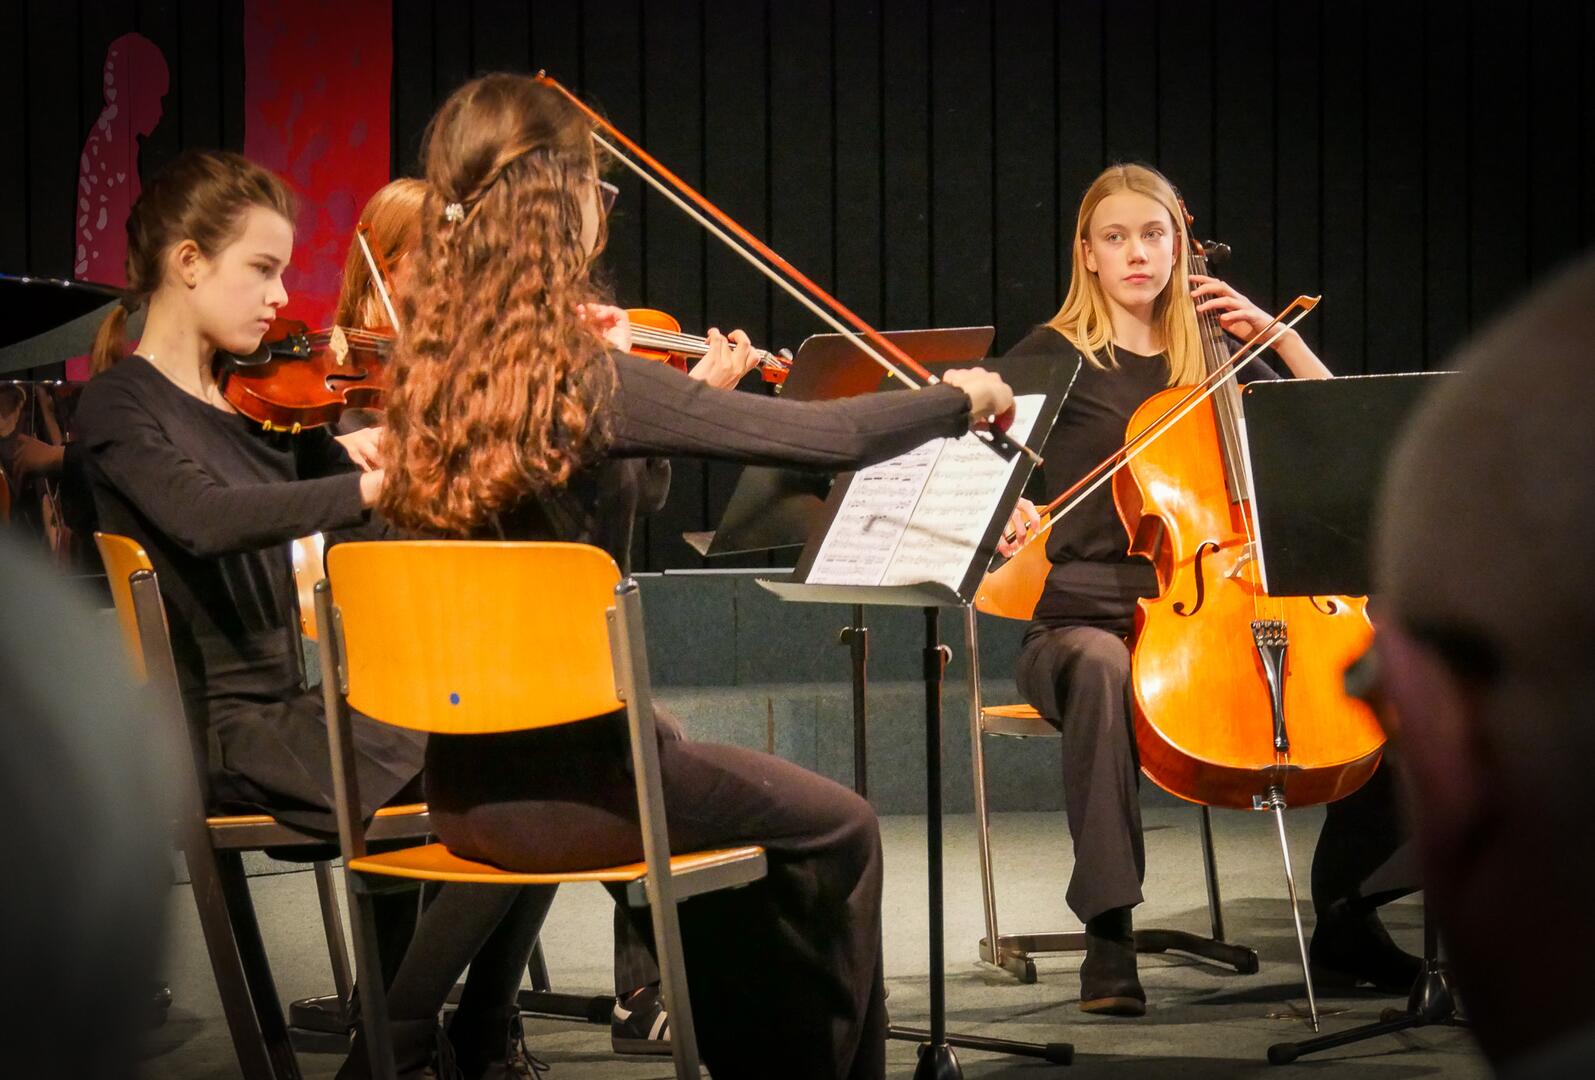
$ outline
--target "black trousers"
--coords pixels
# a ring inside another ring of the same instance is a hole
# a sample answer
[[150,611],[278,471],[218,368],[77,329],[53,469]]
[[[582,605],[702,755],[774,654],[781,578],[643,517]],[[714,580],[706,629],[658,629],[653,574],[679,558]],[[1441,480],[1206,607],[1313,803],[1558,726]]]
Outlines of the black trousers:
[[[691,898],[679,907],[688,978],[702,1057],[716,1078],[875,1078],[885,1076],[885,1015],[881,939],[882,864],[878,824],[870,806],[850,790],[778,758],[735,747],[685,741],[672,721],[661,718],[660,763],[672,849],[680,851],[756,842],[767,849],[769,876],[751,886]],[[567,870],[642,858],[633,784],[616,718],[606,717],[558,728],[500,736],[435,739],[428,757],[428,794],[437,835],[455,851],[503,866]],[[643,940],[652,939],[648,911],[634,908],[629,915]]]
[[[1063,738],[1063,789],[1076,861],[1065,898],[1082,922],[1112,908],[1141,903],[1146,861],[1138,796],[1139,770],[1131,713],[1129,648],[1117,633],[1094,626],[1036,626],[1028,630],[1017,661],[1016,682],[1023,698],[1059,729]],[[1396,898],[1417,888],[1414,865],[1403,836],[1396,807],[1393,769],[1382,766],[1361,790],[1328,806],[1312,866],[1312,896],[1320,917],[1338,903],[1369,908]]]

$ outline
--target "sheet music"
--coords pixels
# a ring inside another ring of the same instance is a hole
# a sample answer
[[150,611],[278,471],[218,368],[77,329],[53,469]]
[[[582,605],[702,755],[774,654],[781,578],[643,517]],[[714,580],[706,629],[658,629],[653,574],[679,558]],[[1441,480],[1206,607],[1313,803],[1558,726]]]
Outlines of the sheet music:
[[[956,591],[961,584],[989,522],[1020,459],[1004,460],[971,433],[956,439],[940,439],[856,473],[810,569],[807,581],[813,584],[876,586],[938,582]],[[1028,441],[1046,395],[1026,395],[1016,398],[1015,419],[1007,435],[1016,442]]]

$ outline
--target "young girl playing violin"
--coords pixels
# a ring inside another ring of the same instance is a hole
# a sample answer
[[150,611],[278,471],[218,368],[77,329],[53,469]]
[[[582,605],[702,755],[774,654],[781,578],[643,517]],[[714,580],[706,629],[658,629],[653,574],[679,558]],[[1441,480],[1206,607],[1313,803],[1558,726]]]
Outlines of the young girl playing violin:
[[[1138,767],[1130,703],[1130,639],[1137,599],[1158,595],[1158,581],[1151,562],[1128,554],[1129,540],[1105,485],[1052,527],[1045,543],[1051,569],[1018,657],[1016,679],[1021,695],[1062,732],[1065,806],[1076,857],[1066,899],[1087,930],[1087,952],[1081,966],[1081,1009],[1090,1012],[1137,1016],[1145,1012],[1145,993],[1138,979],[1130,911],[1142,901],[1145,859],[1138,795]],[[1167,387],[1197,383],[1205,374],[1196,313],[1213,312],[1222,328],[1240,341],[1265,328],[1271,317],[1218,278],[1188,274],[1182,210],[1170,182],[1151,168],[1132,164],[1111,166],[1090,185],[1080,206],[1072,250],[1072,280],[1060,312],[1014,347],[1012,354],[1055,354],[1081,360],[1080,372],[1046,444],[1040,478],[1049,501],[1124,443],[1129,418],[1146,399]],[[1346,967],[1407,990],[1418,962],[1391,945],[1370,905],[1348,902],[1360,878],[1395,847],[1390,839],[1346,844],[1334,803],[1312,879],[1320,920],[1314,943],[1315,963]],[[1293,329],[1273,344],[1277,357],[1298,378],[1330,378],[1330,372]],[[1008,531],[1019,539],[1000,548],[1006,556],[1040,523],[1034,504],[1021,498]],[[1260,363],[1252,363],[1239,378],[1277,377]]]
[[[211,812],[267,812],[286,824],[335,837],[331,767],[320,691],[300,687],[300,643],[288,543],[308,534],[366,526],[384,476],[379,467],[361,471],[346,447],[374,460],[376,432],[336,440],[323,429],[272,433],[233,411],[216,384],[217,351],[251,354],[287,297],[281,278],[292,254],[294,198],[274,174],[232,153],[188,153],[173,161],[143,192],[129,215],[128,298],[103,324],[95,346],[101,372],[82,393],[79,430],[102,529],[134,538],[146,550],[159,577],[183,701]],[[488,1075],[485,1063],[510,1059],[509,1029],[500,985],[519,986],[528,954],[501,944],[532,940],[550,897],[531,891],[448,887],[437,894],[425,917],[471,935],[471,950],[452,968],[412,953],[405,961],[449,985],[471,960],[466,995],[452,1027],[462,1059],[483,1063],[471,1076]],[[366,815],[388,802],[418,800],[423,740],[362,718],[354,726],[358,776]],[[377,911],[386,968],[395,967],[414,923],[415,897],[399,894]],[[149,305],[138,353],[122,357],[125,310]]]
[[[358,240],[349,245],[333,322],[340,327],[392,333],[387,303],[398,304],[412,289],[426,184],[419,179],[401,178],[389,182],[371,196],[359,217],[374,254],[388,273],[386,304]],[[668,1018],[658,991],[659,974],[645,941],[636,933],[624,909],[617,905],[615,929],[615,1003],[611,1020],[612,1046],[621,1053],[669,1053]],[[690,377],[724,389],[733,387],[759,361],[746,334],[738,329],[729,335],[709,330],[709,350],[689,372]],[[662,457],[620,461],[616,467],[624,482],[605,484],[601,498],[625,497],[636,492],[636,513],[653,513],[662,507],[669,491],[670,463]],[[338,426],[347,431],[383,423],[381,411],[349,408]],[[623,572],[629,572],[631,514],[613,514],[614,519],[626,522],[627,535],[614,537],[612,544]],[[625,313],[604,304],[583,307],[590,317],[612,327],[622,327]]]
[[[996,376],[977,369],[947,374],[944,384],[913,392],[810,404],[723,391],[625,353],[625,323],[593,307],[604,302],[589,274],[605,230],[593,140],[586,120],[556,92],[520,75],[478,78],[452,95],[431,123],[425,147],[427,197],[413,294],[404,296],[394,392],[389,401],[382,511],[398,524],[435,535],[598,542],[618,557],[636,500],[601,497],[607,484],[624,489],[626,460],[670,453],[839,471],[884,458],[1011,408],[1012,395]],[[759,843],[769,852],[769,877],[752,887],[696,898],[680,912],[703,1058],[716,1076],[877,1077],[884,1075],[885,1020],[881,944],[881,856],[877,823],[868,804],[846,788],[777,758],[735,747],[690,742],[662,716],[661,765],[672,843],[682,848]],[[581,866],[635,860],[641,853],[623,717],[617,714],[557,728],[471,738],[433,737],[427,751],[428,794],[437,834],[459,853],[507,867]]]

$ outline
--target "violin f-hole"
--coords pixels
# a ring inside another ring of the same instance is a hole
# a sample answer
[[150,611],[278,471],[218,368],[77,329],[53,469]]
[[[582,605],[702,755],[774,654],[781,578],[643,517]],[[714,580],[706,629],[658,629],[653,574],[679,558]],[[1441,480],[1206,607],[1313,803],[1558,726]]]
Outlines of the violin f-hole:
[[1193,562],[1193,566],[1196,588],[1195,605],[1187,609],[1184,601],[1176,601],[1172,606],[1173,613],[1185,617],[1194,616],[1201,608],[1205,600],[1205,576],[1203,570],[1203,558],[1209,552],[1219,551],[1219,545],[1212,541],[1204,541],[1197,549]]

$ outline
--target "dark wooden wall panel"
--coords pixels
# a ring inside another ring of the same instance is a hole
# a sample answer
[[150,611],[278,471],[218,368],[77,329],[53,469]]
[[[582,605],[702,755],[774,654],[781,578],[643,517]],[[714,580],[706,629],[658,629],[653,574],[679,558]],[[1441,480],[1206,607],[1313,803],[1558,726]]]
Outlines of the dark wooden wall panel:
[[884,212],[882,328],[894,329],[929,325],[931,284],[930,93],[930,80],[937,75],[930,68],[929,20],[925,5],[911,0],[885,0],[882,35]]
[[1214,163],[1215,74],[1209,45],[1213,30],[1213,4],[1204,0],[1163,4],[1158,27],[1156,72],[1148,68],[1147,77],[1155,76],[1158,89],[1157,162],[1179,189],[1191,214],[1196,218],[1195,231],[1201,238],[1217,236],[1218,223],[1214,219],[1213,167]]
[[[686,181],[700,189],[704,181],[703,4],[698,0],[645,3],[642,48],[645,57],[669,57],[671,62],[648,64],[646,111],[641,139],[651,152]],[[624,179],[627,204],[617,204],[617,213],[641,216],[643,223],[643,294],[630,302],[656,307],[673,315],[685,328],[700,333],[706,326],[704,234],[697,225],[655,196],[643,194],[638,180]],[[706,466],[699,461],[673,461],[672,494],[664,510],[643,520],[638,550],[649,565],[684,565],[690,557],[680,538],[683,532],[702,528]]]
[[1274,308],[1274,239],[1276,215],[1274,170],[1275,148],[1273,64],[1269,60],[1274,39],[1273,23],[1276,5],[1269,0],[1233,0],[1220,6],[1225,18],[1215,29],[1215,38],[1227,63],[1218,64],[1214,79],[1214,198],[1210,230],[1233,248],[1232,261],[1222,274],[1243,292],[1265,307]]
[[1476,318],[1496,309],[1502,300],[1519,292],[1528,281],[1528,131],[1531,113],[1528,104],[1529,19],[1526,5],[1508,19],[1494,6],[1475,1],[1471,14],[1473,41],[1469,94],[1470,138],[1465,165],[1473,179],[1470,195],[1470,307]]
[[0,272],[19,272],[33,268],[29,253],[31,222],[27,163],[31,160],[28,130],[31,123],[50,122],[43,109],[29,109],[27,52],[28,44],[26,9],[19,5],[0,5],[0,99],[23,106],[0,109],[0,145],[14,148],[0,168],[0,202],[6,209],[0,216]]
[[1378,106],[1368,109],[1366,290],[1367,322],[1365,372],[1407,371],[1422,365],[1425,297],[1417,286],[1423,279],[1423,144],[1413,136],[1423,126],[1422,69],[1408,62],[1414,45],[1424,37],[1420,8],[1394,4],[1382,14],[1383,28],[1368,40],[1368,99]]
[[[879,3],[858,3],[853,0],[832,0],[833,20],[832,58],[833,156],[832,199],[835,214],[832,226],[834,292],[864,319],[876,324],[881,323],[884,297],[884,172],[883,153],[882,15]],[[775,347],[793,347],[790,343],[774,342]]]
[[[996,5],[993,24],[993,54],[1002,59],[994,65],[992,173],[993,191],[991,314],[997,328],[997,349],[1008,348],[1032,328],[1050,316],[1058,301],[1055,280],[1059,249],[1057,172],[1033,167],[1038,151],[1053,145],[1057,123],[1056,7],[1047,0],[1014,0]],[[977,321],[988,317],[976,311]]]
[[[1324,221],[1322,155],[1322,52],[1320,46],[1321,4],[1315,0],[1279,5],[1274,36],[1275,156],[1272,165],[1276,191],[1275,274],[1272,291],[1276,309],[1296,296],[1321,292],[1322,250]],[[1322,320],[1311,316],[1296,328],[1314,349],[1322,348]],[[1266,305],[1268,299],[1260,295],[1254,299]]]
[[1324,295],[1323,305],[1310,317],[1322,326],[1320,354],[1332,370],[1348,375],[1362,370],[1366,329],[1364,304],[1366,276],[1366,199],[1367,39],[1377,28],[1367,25],[1368,5],[1364,0],[1325,3],[1321,17],[1322,64],[1325,75],[1322,92],[1323,127],[1322,132],[1323,212],[1320,280],[1316,290]]
[[1424,173],[1425,269],[1425,367],[1438,367],[1443,357],[1465,336],[1469,325],[1469,193],[1473,176],[1465,163],[1470,133],[1467,111],[1471,35],[1466,21],[1455,18],[1455,5],[1445,0],[1429,0],[1425,13]]
[[988,4],[969,1],[936,5],[931,10],[931,213],[931,324],[954,326],[986,323],[993,318],[993,114],[991,9]]
[[[1100,172],[1106,159],[1103,102],[1104,63],[1102,45],[1105,0],[1073,0],[1059,7],[1056,153],[1054,159],[1057,181],[1059,256],[1054,270],[1055,298],[1036,318],[1037,323],[1050,318],[1060,306],[1069,286],[1080,199],[1094,177]],[[1045,159],[1038,154],[1035,167],[1045,168]]]
[[[393,171],[416,174],[423,125],[448,92],[478,72],[548,68],[856,310],[884,327],[992,321],[1000,350],[1055,312],[1066,288],[1078,197],[1107,162],[1138,159],[1161,167],[1184,192],[1200,234],[1234,247],[1227,275],[1265,307],[1322,291],[1325,303],[1301,328],[1338,373],[1438,367],[1465,336],[1595,240],[1595,8],[1570,0],[1417,0],[1379,5],[1354,0],[753,0],[394,0]],[[198,0],[33,0],[0,6],[0,95],[19,106],[0,112],[0,141],[18,150],[0,161],[0,271],[70,274],[73,191],[79,147],[99,107],[99,74],[108,41],[135,28],[161,46],[172,72],[164,119],[140,152],[144,175],[186,147],[243,144],[241,4]],[[690,329],[742,326],[769,347],[793,346],[822,326],[626,174],[614,174],[623,191],[605,263],[618,300],[670,309]],[[640,567],[700,566],[678,534],[712,526],[736,470],[678,461],[671,507],[642,530]]]

